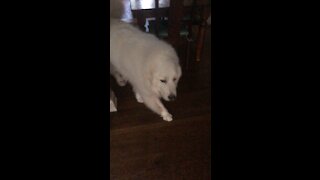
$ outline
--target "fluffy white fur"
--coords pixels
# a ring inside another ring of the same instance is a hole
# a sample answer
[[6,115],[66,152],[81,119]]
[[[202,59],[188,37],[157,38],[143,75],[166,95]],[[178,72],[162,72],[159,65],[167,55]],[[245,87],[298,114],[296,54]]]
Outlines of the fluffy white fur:
[[163,41],[158,39],[153,35],[143,32],[129,24],[115,19],[111,19],[110,26],[110,72],[116,79],[120,86],[124,86],[127,81],[132,85],[137,101],[144,104],[156,113],[160,115],[165,121],[172,121],[172,115],[167,110],[161,102],[161,98],[167,101],[174,100],[177,95],[176,88],[181,75],[181,69],[178,57],[174,49],[170,45]]

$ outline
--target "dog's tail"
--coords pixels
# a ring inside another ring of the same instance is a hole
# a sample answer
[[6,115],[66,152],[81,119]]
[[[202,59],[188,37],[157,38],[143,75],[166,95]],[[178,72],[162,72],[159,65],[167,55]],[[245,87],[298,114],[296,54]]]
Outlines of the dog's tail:
[[124,13],[124,7],[123,0],[111,0],[110,3],[110,18],[121,19]]

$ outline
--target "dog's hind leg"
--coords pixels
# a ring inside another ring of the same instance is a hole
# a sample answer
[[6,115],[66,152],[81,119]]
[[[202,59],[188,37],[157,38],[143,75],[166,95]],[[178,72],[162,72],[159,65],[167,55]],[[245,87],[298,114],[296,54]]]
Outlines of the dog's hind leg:
[[120,74],[111,63],[110,66],[110,75],[111,73],[116,80],[118,85],[121,86],[125,86],[127,83],[127,79]]
[[146,106],[150,108],[151,110],[160,115],[163,119],[163,120],[167,121],[171,121],[173,120],[172,116],[167,110],[162,103],[159,98],[155,97],[143,97],[144,102]]

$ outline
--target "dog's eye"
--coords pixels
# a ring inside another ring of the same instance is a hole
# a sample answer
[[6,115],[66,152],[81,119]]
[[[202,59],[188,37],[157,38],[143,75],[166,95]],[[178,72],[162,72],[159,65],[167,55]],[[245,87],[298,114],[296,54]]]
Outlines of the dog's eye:
[[164,80],[159,80],[163,83],[166,83],[168,81]]
[[174,83],[176,80],[176,78],[173,78]]

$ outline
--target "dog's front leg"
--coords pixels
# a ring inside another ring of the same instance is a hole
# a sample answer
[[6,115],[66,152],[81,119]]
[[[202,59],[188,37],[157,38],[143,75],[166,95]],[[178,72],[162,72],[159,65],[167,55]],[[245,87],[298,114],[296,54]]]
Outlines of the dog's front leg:
[[135,97],[137,101],[137,102],[142,103],[144,103],[142,96],[139,94],[137,90],[133,87],[133,91],[135,95]]
[[158,114],[163,118],[163,120],[167,121],[171,121],[173,120],[172,116],[167,110],[162,103],[159,98],[155,97],[143,97],[145,105]]

